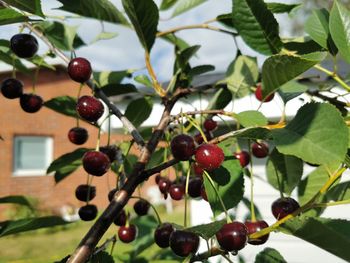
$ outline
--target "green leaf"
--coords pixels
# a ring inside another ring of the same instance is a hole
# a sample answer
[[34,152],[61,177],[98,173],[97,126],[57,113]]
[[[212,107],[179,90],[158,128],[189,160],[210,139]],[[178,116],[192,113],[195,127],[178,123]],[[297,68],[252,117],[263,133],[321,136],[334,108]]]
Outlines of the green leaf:
[[162,0],[162,2],[160,6],[160,10],[167,10],[173,6],[178,0]]
[[172,44],[178,48],[178,50],[183,50],[189,47],[190,45],[185,41],[177,36],[173,34],[168,34],[166,35],[162,35],[161,38],[162,39]]
[[287,4],[279,3],[269,2],[271,3],[266,3],[267,7],[271,12],[276,13],[289,13],[295,9],[296,8],[302,5],[300,4]]
[[22,232],[34,230],[42,228],[51,227],[55,226],[68,224],[69,222],[64,221],[61,217],[53,216],[46,216],[48,217],[29,218],[17,220],[0,222],[0,237],[8,235],[20,233]]
[[127,175],[131,173],[136,162],[137,162],[138,158],[136,155],[129,154],[128,156],[124,156],[124,166],[125,172]]
[[21,205],[28,206],[26,207],[32,208],[32,205],[28,199],[24,196],[18,195],[12,195],[10,196],[5,196],[0,198],[0,204],[9,203]]
[[191,78],[195,76],[203,74],[208,72],[216,70],[214,69],[216,68],[212,65],[199,65],[201,66],[196,66],[190,69],[190,71],[188,73],[189,77]]
[[183,71],[184,70],[185,70],[188,65],[188,63],[192,56],[194,56],[199,49],[200,47],[200,45],[194,45],[196,46],[192,46],[178,52],[176,56],[175,66],[176,65],[174,72],[175,71],[177,71],[179,69]]
[[100,33],[92,40],[90,44],[93,44],[101,40],[109,40],[114,38],[119,35],[117,34],[119,33],[113,32],[102,32]]
[[106,85],[101,88],[105,94],[107,97],[114,96],[125,94],[132,93],[138,92],[137,91],[136,87],[132,84],[110,84]]
[[275,249],[267,247],[268,248],[266,248],[258,254],[257,254],[255,259],[255,263],[287,263],[279,252]]
[[[234,159],[230,150],[231,144],[226,145],[226,142],[219,145],[223,150],[225,155],[225,160],[221,166],[210,173],[210,175],[214,182],[217,190],[227,209],[233,208],[242,200],[244,191],[244,179],[241,167],[238,160]],[[214,216],[216,216],[223,212],[223,209],[219,200],[213,188],[208,180],[206,176],[203,175],[205,188],[207,195],[209,203],[213,212]]]
[[99,20],[108,22],[121,24],[128,25],[127,21],[123,15],[110,1],[106,0],[73,0],[75,1],[67,0],[57,0],[64,5],[58,9],[73,13],[87,17],[94,18]]
[[141,1],[135,0],[122,0],[123,6],[128,16],[134,27],[140,41],[145,50],[149,52],[154,44],[157,31],[157,27],[159,18],[158,8],[157,7],[153,0],[145,0]]
[[302,160],[296,157],[290,155],[286,155],[279,153],[275,147],[274,150],[271,152],[267,161],[266,169],[267,179],[268,181],[275,189],[280,190],[284,193],[290,195],[294,189],[299,183],[303,173],[303,164],[304,164]]
[[216,234],[225,223],[226,225],[226,220],[221,220],[219,221],[215,221],[207,224],[203,224],[192,227],[185,229],[187,231],[192,232],[197,234],[206,240],[208,240]]
[[350,222],[346,220],[332,219],[312,217],[301,216],[289,220],[281,226],[282,229],[289,231],[293,235],[300,238],[321,248],[347,261],[350,261],[350,255],[349,251],[350,243]]
[[147,120],[150,115],[152,111],[153,103],[152,99],[148,97],[144,97],[131,101],[127,107],[125,113],[125,117],[129,119],[133,124],[135,127],[139,127],[145,120]]
[[271,131],[276,146],[279,152],[288,155],[293,155],[313,164],[331,164],[335,162],[342,162],[344,159],[347,151],[348,139],[348,129],[339,111],[332,105],[325,103],[310,103],[301,107],[292,121],[283,129],[275,129]]
[[76,102],[77,104],[76,98],[75,98],[68,96],[59,96],[61,97],[56,97],[44,102],[44,106],[59,113],[64,114],[64,115],[76,118],[78,116],[76,110]]
[[226,14],[222,14],[217,16],[216,19],[217,21],[225,26],[229,27],[230,28],[234,28],[234,25],[232,19],[232,13],[228,13]]
[[244,111],[239,113],[235,115],[235,117],[242,126],[246,127],[259,126],[263,126],[268,124],[268,120],[267,119],[261,112],[252,110],[248,110],[250,111]]
[[232,92],[234,97],[244,97],[250,93],[250,88],[256,85],[256,81],[258,80],[259,75],[259,71],[257,63],[256,58],[241,55],[234,60],[228,68],[226,73],[226,77],[228,89]]
[[330,14],[329,21],[329,25],[330,33],[335,44],[343,58],[350,64],[350,12],[341,4],[337,2],[339,1],[334,1]]
[[350,181],[347,181],[334,186],[328,190],[325,196],[327,202],[328,201],[336,201],[349,200],[350,198]]
[[[23,11],[31,13],[41,17],[45,18],[45,16],[42,11],[41,4],[41,0],[5,0],[3,1],[10,5]],[[1,14],[0,16],[1,18]]]
[[293,41],[286,42],[284,43],[284,47],[288,50],[297,52],[297,54],[302,55],[306,54],[311,53],[317,52],[324,51],[324,47],[323,49],[318,43],[313,40],[301,38],[303,39],[300,39],[298,38]]
[[232,99],[232,95],[230,91],[227,90],[229,89],[223,88],[219,88],[215,93],[210,100],[206,109],[208,110],[217,109],[223,109],[230,103]]
[[93,255],[89,261],[87,262],[90,263],[113,263],[115,262],[113,258],[110,254],[105,251],[101,251],[98,253]]
[[152,81],[151,81],[147,75],[142,74],[140,75],[136,75],[138,76],[134,77],[134,80],[137,81],[137,82],[142,84],[147,87],[153,87]]
[[329,50],[334,55],[336,55],[337,51],[337,49],[333,41],[329,31],[329,14],[327,10],[326,9],[323,9],[319,10],[314,10],[312,14],[306,22],[305,25],[305,31],[309,34],[311,38],[315,41],[321,46]]
[[233,9],[232,13],[233,23],[239,34],[248,45],[255,50],[263,54],[269,55],[277,53],[280,51],[283,45],[279,36],[279,26],[271,11],[267,7],[263,0],[233,0]]
[[97,72],[93,72],[93,77],[99,87],[102,87],[111,84],[120,84],[122,80],[126,77],[130,77],[130,73],[131,74],[129,70],[123,70],[121,71],[107,71]]
[[[146,169],[149,169],[162,163],[164,159],[164,155],[167,150],[166,148],[161,148],[157,150],[152,154],[152,155],[149,162],[148,163],[146,167]],[[169,156],[169,153],[168,154]]]
[[78,148],[72,152],[64,154],[55,160],[51,163],[47,170],[47,174],[52,173],[50,172],[55,172],[55,182],[57,183],[59,182],[72,173],[82,164],[82,163],[81,159],[85,153],[91,149],[83,148]]
[[251,127],[243,129],[236,133],[235,137],[241,138],[252,139],[256,139],[267,140],[272,138],[271,131],[267,129],[259,127],[255,128],[252,128]]
[[10,8],[0,8],[0,25],[4,25],[16,23],[25,22],[29,21],[29,17],[25,16]]
[[276,90],[282,85],[298,76],[309,69],[316,64],[323,60],[327,53],[313,53],[303,57],[302,56],[276,55],[269,57],[264,63],[262,69],[262,84],[263,82],[262,92],[265,97]]
[[21,61],[21,60],[17,58],[12,58],[14,57],[10,55],[10,52],[6,53],[0,50],[0,61],[1,61],[12,66],[14,62],[14,64],[15,68],[20,71],[26,74],[30,74],[31,72]]
[[178,0],[178,2],[172,15],[172,17],[174,17],[188,11],[193,8],[207,1],[208,0]]
[[302,94],[308,90],[308,86],[302,84],[296,81],[292,80],[282,85],[278,91],[278,92],[284,103],[286,103],[290,100]]
[[52,65],[48,63],[43,59],[45,58],[38,55],[34,55],[33,57],[28,59],[30,62],[37,66],[41,68],[45,68],[50,69],[54,71],[56,70],[55,66]]

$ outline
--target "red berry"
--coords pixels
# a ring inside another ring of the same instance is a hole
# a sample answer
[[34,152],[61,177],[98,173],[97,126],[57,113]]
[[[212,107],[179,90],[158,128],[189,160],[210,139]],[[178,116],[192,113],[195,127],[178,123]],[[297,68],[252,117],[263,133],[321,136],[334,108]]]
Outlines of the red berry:
[[120,149],[115,145],[110,145],[106,146],[103,146],[99,148],[100,151],[106,154],[109,158],[111,163],[114,161],[119,159],[120,151]]
[[134,210],[136,214],[140,216],[147,215],[148,211],[150,207],[150,206],[149,202],[148,202],[144,200],[137,200],[139,201],[135,202],[134,206]]
[[288,197],[281,197],[274,201],[272,205],[272,212],[274,216],[277,220],[279,220],[283,218],[289,214],[291,214],[297,210],[300,206],[298,202],[292,198]]
[[224,160],[225,157],[222,149],[216,145],[214,144],[203,144],[198,147],[195,154],[195,159],[198,164],[204,169],[208,171],[211,171],[217,168],[221,165]]
[[101,176],[107,172],[110,166],[110,161],[107,155],[101,152],[97,151],[90,151],[85,153],[82,160],[83,166],[86,172],[92,175],[99,176]]
[[192,165],[194,170],[194,173],[197,175],[201,176],[203,173],[203,168],[196,163],[192,163],[194,164]]
[[241,167],[244,167],[248,165],[250,161],[250,156],[248,152],[246,151],[240,151],[242,152],[238,152],[234,153],[235,158],[239,160]]
[[97,214],[98,211],[96,206],[94,205],[89,204],[89,205],[82,206],[78,211],[79,217],[84,221],[90,221],[96,218]]
[[188,190],[188,194],[193,198],[196,198],[201,196],[201,189],[203,182],[204,181],[200,178],[198,177],[194,177],[189,180]]
[[199,238],[197,234],[191,232],[179,230],[175,231],[174,230],[170,236],[170,240],[169,241],[170,247],[175,254],[181,257],[186,257],[197,252],[199,245]]
[[175,159],[182,160],[182,161],[189,160],[194,153],[195,151],[195,144],[193,139],[190,135],[181,134],[174,137],[171,142],[171,151]]
[[215,129],[216,129],[217,125],[217,122],[211,119],[206,119],[203,124],[203,128],[204,127],[206,131],[211,131]]
[[118,231],[118,236],[121,241],[125,243],[129,243],[135,240],[137,232],[137,229],[135,225],[132,224],[128,226],[121,226]]
[[[204,140],[201,133],[199,133],[195,135],[194,138],[194,139],[197,143],[198,144],[200,145],[201,144],[205,141]],[[206,137],[206,138],[209,142],[213,137],[212,135],[209,131],[205,131],[204,133]]]
[[156,173],[158,174],[155,174],[155,183],[158,184],[159,184],[159,182],[162,177],[160,173]]
[[99,100],[94,97],[90,96],[83,96],[78,99],[78,101],[76,107],[76,109],[80,117],[86,120],[91,122],[95,122],[102,116],[104,112],[104,108],[103,104]]
[[125,210],[123,209],[117,216],[114,220],[115,221],[113,221],[115,225],[119,226],[123,226],[125,225],[127,220],[127,216]]
[[37,39],[33,36],[29,34],[21,33],[22,34],[17,34],[12,37],[10,41],[10,47],[13,53],[14,52],[18,57],[23,58],[30,58],[34,56],[38,50],[39,45]]
[[3,81],[1,85],[1,92],[5,98],[12,99],[19,98],[23,93],[23,83],[20,81],[16,79],[12,78],[8,78]]
[[263,100],[262,89],[261,84],[259,84],[258,83],[257,88],[255,92],[255,97],[260,101],[267,102],[271,101],[274,97],[274,93],[273,93],[268,96]]
[[245,247],[246,244],[248,240],[248,232],[247,228],[243,223],[235,221],[235,222],[225,224],[221,228],[216,234],[216,239],[217,237],[218,242],[223,249],[227,251],[235,251],[240,250]]
[[158,186],[161,193],[166,194],[167,194],[171,185],[171,181],[167,178],[161,178],[159,181]]
[[162,224],[156,228],[154,235],[155,242],[159,247],[164,248],[169,247],[169,242],[170,236],[173,232],[175,230],[171,223],[164,223]]
[[95,186],[91,186],[86,184],[82,184],[77,187],[75,191],[75,195],[78,200],[86,202],[89,201],[93,200],[96,195],[96,188]]
[[[250,235],[263,229],[268,227],[269,225],[263,220],[259,220],[261,221],[254,221],[256,222],[251,221],[247,221],[245,222],[245,226],[246,226],[248,231],[248,235]],[[268,240],[269,234],[267,234],[263,236],[258,238],[259,239],[248,239],[248,243],[254,245],[258,245],[263,244]]]
[[73,143],[73,144],[80,145],[84,144],[88,139],[88,132],[85,128],[79,127],[73,127],[75,128],[71,128],[68,133],[68,137],[69,141]]
[[108,197],[109,202],[111,202],[114,197],[114,196],[117,191],[117,189],[116,188],[112,189],[110,192],[109,190]]
[[267,144],[263,142],[257,143],[259,142],[256,142],[252,144],[252,154],[257,158],[265,158],[269,153],[269,148]]
[[22,94],[20,97],[20,105],[22,109],[26,112],[30,113],[34,113],[40,110],[43,104],[43,100],[40,96],[33,94]]
[[185,192],[184,185],[180,183],[181,184],[172,184],[169,189],[169,193],[171,198],[174,200],[181,200],[183,197]]
[[89,80],[91,76],[92,72],[92,70],[90,62],[86,59],[81,57],[78,57],[71,60],[68,65],[68,73],[71,79],[77,82],[82,83],[83,83]]

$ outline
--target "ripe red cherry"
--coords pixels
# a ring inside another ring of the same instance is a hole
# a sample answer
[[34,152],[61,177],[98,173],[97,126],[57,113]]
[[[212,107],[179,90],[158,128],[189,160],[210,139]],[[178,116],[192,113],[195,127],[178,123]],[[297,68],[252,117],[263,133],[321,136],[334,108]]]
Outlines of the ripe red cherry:
[[97,99],[95,97],[89,96],[83,96],[78,99],[78,101],[76,107],[76,109],[80,117],[86,120],[91,122],[95,122],[103,115],[104,111],[104,107],[102,103]]
[[199,238],[197,234],[191,232],[180,230],[176,230],[178,231],[173,231],[170,237],[169,243],[170,247],[175,254],[181,257],[186,257],[197,252],[199,244]]
[[201,176],[203,173],[203,168],[196,163],[192,163],[194,164],[192,165],[194,170],[194,173],[199,176]]
[[225,157],[222,149],[216,145],[214,144],[201,144],[197,149],[195,155],[195,159],[198,164],[204,169],[208,171],[211,171],[219,167],[222,163],[223,162]]
[[140,216],[147,215],[148,211],[150,207],[150,206],[149,202],[148,202],[144,200],[137,200],[139,201],[135,202],[134,207],[133,205],[135,213]]
[[86,172],[92,175],[99,176],[101,176],[107,172],[110,166],[110,161],[107,155],[101,152],[97,151],[90,151],[85,153],[82,160],[83,166]]
[[22,94],[20,97],[20,105],[22,109],[26,112],[30,113],[34,113],[40,110],[43,104],[43,100],[40,96],[33,94]]
[[211,119],[206,119],[203,124],[203,128],[204,127],[206,131],[211,131],[215,129],[216,129],[217,125],[217,122]]
[[272,212],[274,216],[277,220],[279,220],[292,213],[297,210],[300,206],[298,202],[292,198],[290,197],[281,197],[274,201],[272,205]]
[[88,139],[88,132],[85,128],[81,127],[73,127],[75,128],[71,128],[68,133],[68,137],[69,141],[73,143],[73,144],[80,145],[84,144]]
[[258,83],[257,88],[255,92],[255,96],[258,100],[263,102],[267,102],[271,101],[274,97],[274,93],[271,94],[264,99],[266,100],[263,100],[262,89],[261,84],[259,84]]
[[115,145],[109,145],[107,146],[103,146],[99,148],[100,151],[106,154],[109,158],[111,163],[114,161],[119,159],[120,149]]
[[92,70],[90,62],[86,59],[81,57],[78,57],[71,60],[68,65],[68,73],[71,79],[77,82],[82,83],[83,83],[89,80],[91,76],[92,72]]
[[248,240],[248,232],[247,228],[243,223],[235,221],[235,222],[225,224],[221,228],[216,234],[216,237],[218,242],[223,249],[227,251],[236,251],[241,249],[244,248]]
[[127,219],[127,215],[124,209],[117,215],[117,217],[113,220],[115,221],[113,221],[115,225],[120,226],[124,226],[126,223]]
[[154,238],[155,242],[159,247],[164,248],[169,247],[169,242],[170,236],[173,232],[175,230],[171,223],[164,223],[162,224],[156,228],[154,235]]
[[156,173],[158,174],[155,174],[155,182],[158,186],[160,180],[162,177],[160,173]]
[[193,139],[190,135],[181,134],[174,137],[171,142],[171,151],[175,159],[182,160],[182,161],[189,160],[191,157],[195,152],[195,144]]
[[[260,220],[258,221],[253,222],[251,221],[247,221],[244,223],[247,228],[248,232],[248,235],[252,234],[261,230],[268,227],[269,225],[264,220]],[[263,244],[268,240],[269,236],[269,234],[267,234],[263,236],[258,238],[259,239],[248,239],[248,243],[254,245],[259,245]]]
[[265,158],[269,153],[269,149],[268,145],[264,142],[256,142],[252,144],[252,154],[257,158]]
[[33,36],[29,34],[21,33],[22,34],[17,34],[13,36],[10,40],[10,47],[11,49],[18,57],[23,58],[30,58],[34,56],[38,50],[39,45],[37,39]]
[[172,184],[169,189],[169,193],[171,198],[174,200],[181,200],[183,198],[185,190],[183,184],[179,183],[180,184]]
[[235,158],[239,160],[241,167],[244,167],[248,165],[250,161],[250,156],[248,152],[243,150],[239,152],[235,152],[234,154]]
[[[194,139],[197,143],[198,144],[200,145],[201,144],[205,141],[204,140],[201,133],[199,133],[195,135],[194,138]],[[213,137],[212,135],[209,131],[205,131],[204,133],[206,137],[206,138],[209,142]]]
[[16,79],[12,78],[8,78],[3,81],[1,85],[1,92],[5,98],[12,99],[19,98],[23,93],[23,83],[20,81]]
[[86,221],[90,221],[96,218],[97,214],[98,211],[96,206],[94,205],[89,204],[89,205],[82,206],[78,211],[79,216],[81,220]]
[[159,181],[158,186],[161,193],[166,194],[167,194],[171,185],[171,181],[167,178],[160,178]]
[[135,240],[137,232],[137,229],[135,225],[131,224],[128,226],[121,226],[118,231],[118,236],[121,241],[125,243],[129,243]]
[[84,202],[93,200],[96,195],[96,188],[95,186],[91,186],[86,184],[81,184],[83,185],[80,185],[76,188],[75,193],[76,198],[81,201],[85,201]]
[[193,198],[196,198],[201,196],[201,189],[203,182],[204,181],[200,178],[198,177],[194,177],[189,180],[188,190],[188,194]]

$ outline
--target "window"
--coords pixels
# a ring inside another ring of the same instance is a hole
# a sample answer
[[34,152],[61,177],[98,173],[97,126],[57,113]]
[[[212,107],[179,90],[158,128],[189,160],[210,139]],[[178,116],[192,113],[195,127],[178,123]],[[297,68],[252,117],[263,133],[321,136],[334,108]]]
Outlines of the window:
[[14,167],[13,175],[18,176],[45,175],[47,167],[48,167],[52,160],[53,150],[53,140],[51,137],[39,136],[16,136],[14,139],[14,160],[13,169]]

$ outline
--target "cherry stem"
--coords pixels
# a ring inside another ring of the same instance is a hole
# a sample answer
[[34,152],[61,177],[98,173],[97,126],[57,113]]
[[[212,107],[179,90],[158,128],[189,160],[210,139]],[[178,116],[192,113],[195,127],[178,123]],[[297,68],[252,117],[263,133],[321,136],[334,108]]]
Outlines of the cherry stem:
[[203,170],[203,172],[206,177],[210,183],[216,194],[217,198],[218,198],[221,205],[224,211],[226,218],[227,223],[231,223],[232,221],[230,217],[223,201],[219,194],[217,188],[216,190],[215,184],[208,172],[205,170]]
[[87,196],[86,204],[88,205],[90,200],[91,189],[92,179],[93,181],[93,176],[90,176],[88,173],[87,176],[87,183],[88,187]]
[[185,206],[184,211],[185,209],[184,214],[184,226],[186,229],[187,225],[187,212],[188,208],[187,210],[188,200],[188,192],[189,180],[191,168],[191,166],[190,164],[186,175],[185,192]]
[[195,127],[200,133],[205,143],[209,143],[208,142],[207,138],[205,134],[201,128],[198,124],[196,120],[188,115],[184,114],[184,117],[185,115],[188,121],[189,121],[191,125]]
[[33,80],[32,93],[35,94],[36,88],[36,84],[38,79],[40,68],[40,66],[35,69],[35,73],[33,77]]
[[109,113],[108,118],[108,133],[107,146],[111,145],[110,144],[111,130],[111,116]]
[[[250,188],[251,186],[250,193],[250,204],[251,216],[251,220],[252,222],[256,222],[256,217],[254,203],[254,183],[253,166],[253,161],[251,157],[250,166]],[[251,145],[251,141],[249,139],[248,142],[249,155],[252,156],[252,150],[250,146]]]
[[15,61],[15,57],[13,54],[12,59],[12,76],[15,80],[16,78],[16,72]]
[[98,133],[98,138],[97,139],[95,151],[99,151],[100,142],[101,130],[101,126],[99,126]]
[[145,61],[147,70],[151,77],[153,86],[157,94],[161,97],[165,97],[166,95],[165,91],[162,88],[158,81],[155,73],[151,64],[150,57],[149,51],[148,53],[146,50],[145,55]]
[[329,71],[329,70],[325,68],[320,65],[314,65],[313,67],[318,70],[326,74],[331,77],[337,82],[345,89],[348,91],[350,91],[350,86],[343,81],[336,72]]
[[350,199],[346,199],[346,200],[337,201],[325,203],[316,203],[311,206],[313,207],[327,207],[339,205],[350,204]]
[[162,223],[159,213],[158,214],[157,210],[154,205],[147,200],[148,199],[143,198],[140,196],[131,196],[130,198],[142,200],[148,203],[153,210],[156,215],[157,219],[159,225],[163,224]]

